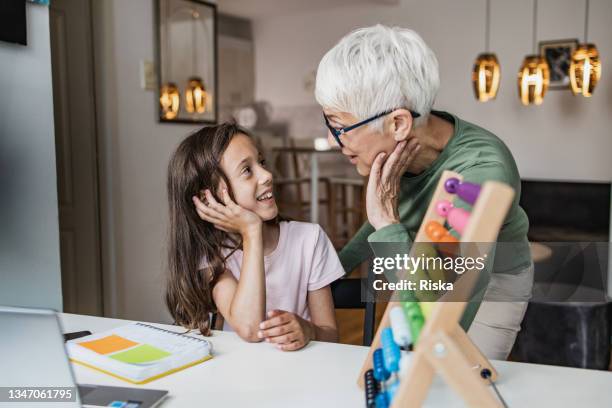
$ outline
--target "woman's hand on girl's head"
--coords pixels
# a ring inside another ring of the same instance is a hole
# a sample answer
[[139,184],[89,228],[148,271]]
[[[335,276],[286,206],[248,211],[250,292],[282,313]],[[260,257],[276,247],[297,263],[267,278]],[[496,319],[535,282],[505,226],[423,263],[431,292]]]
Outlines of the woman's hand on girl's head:
[[241,234],[243,237],[251,233],[261,233],[262,219],[256,214],[238,205],[231,199],[225,187],[222,191],[222,199],[223,203],[219,203],[208,189],[204,191],[206,204],[201,201],[196,195],[192,198],[199,217],[203,220],[211,223],[218,229],[228,232]]
[[275,344],[278,349],[285,351],[293,351],[301,349],[314,339],[314,328],[310,322],[293,313],[282,310],[273,310],[268,313],[268,320],[263,321],[260,325],[260,330],[257,336],[267,342]]
[[406,171],[408,167],[414,159],[420,147],[417,139],[413,138],[409,141],[405,140],[397,144],[392,153],[388,156],[384,153],[378,154],[372,166],[368,181],[366,193],[366,209],[368,220],[373,227],[378,230],[391,224],[399,223],[399,216],[397,211],[401,177]]

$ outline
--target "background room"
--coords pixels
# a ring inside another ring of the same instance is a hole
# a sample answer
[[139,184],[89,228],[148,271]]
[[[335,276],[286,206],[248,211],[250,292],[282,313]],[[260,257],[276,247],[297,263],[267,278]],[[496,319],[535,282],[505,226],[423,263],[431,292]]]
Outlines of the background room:
[[[321,223],[339,250],[366,218],[362,200],[365,182],[343,156],[326,144],[327,131],[313,93],[317,66],[323,54],[350,30],[378,23],[412,28],[422,36],[438,57],[442,85],[434,106],[492,131],[508,145],[516,160],[523,182],[522,203],[531,221],[530,239],[541,243],[534,250],[543,264],[555,251],[541,241],[610,242],[612,83],[608,62],[612,51],[612,3],[606,0],[589,0],[587,39],[598,46],[603,73],[591,97],[573,96],[567,83],[548,90],[541,105],[522,106],[517,92],[517,74],[525,56],[539,51],[539,42],[574,39],[584,42],[585,0],[539,0],[535,20],[533,0],[508,1],[492,0],[487,15],[487,0],[309,0],[217,0],[214,25],[196,28],[194,38],[190,18],[176,17],[179,27],[172,32],[173,10],[161,14],[158,0],[52,0],[49,6],[26,3],[27,45],[0,42],[0,88],[6,92],[0,112],[0,162],[5,170],[0,177],[0,304],[52,308],[60,311],[154,322],[173,323],[163,301],[167,226],[166,168],[171,152],[186,135],[206,123],[234,118],[259,136],[275,172],[280,209],[295,218]],[[175,118],[163,117],[159,101],[161,85],[175,81],[183,99],[189,71],[198,71],[210,98],[204,114],[183,111]],[[482,104],[474,97],[471,72],[476,56],[485,51],[487,41],[499,62],[502,77],[496,99]],[[600,362],[610,357],[610,305],[603,301],[596,318],[583,322],[606,340],[589,368],[602,368]],[[364,311],[338,311],[342,342],[362,344]],[[550,362],[575,366],[571,360]],[[186,7],[197,3],[175,0]],[[612,294],[612,279],[605,282]],[[366,264],[354,279],[368,269]],[[517,357],[530,360],[528,353]]]

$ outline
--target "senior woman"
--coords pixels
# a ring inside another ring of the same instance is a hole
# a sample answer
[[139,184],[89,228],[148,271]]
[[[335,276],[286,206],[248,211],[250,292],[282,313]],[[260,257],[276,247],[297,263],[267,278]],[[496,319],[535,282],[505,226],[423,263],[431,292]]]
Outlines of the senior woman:
[[316,100],[322,106],[331,144],[336,142],[362,176],[369,175],[366,196],[367,221],[339,254],[347,273],[374,254],[369,244],[384,242],[412,244],[441,174],[445,170],[453,170],[463,175],[464,180],[479,183],[489,180],[503,181],[513,187],[517,193],[498,237],[498,242],[512,242],[512,252],[502,255],[498,246],[486,291],[467,306],[461,324],[488,358],[506,359],[511,350],[525,312],[533,281],[533,265],[527,238],[528,218],[519,205],[520,178],[513,156],[503,142],[490,132],[450,113],[432,110],[439,84],[438,64],[434,54],[417,33],[411,30],[378,25],[352,31],[324,55],[319,65],[316,80]]

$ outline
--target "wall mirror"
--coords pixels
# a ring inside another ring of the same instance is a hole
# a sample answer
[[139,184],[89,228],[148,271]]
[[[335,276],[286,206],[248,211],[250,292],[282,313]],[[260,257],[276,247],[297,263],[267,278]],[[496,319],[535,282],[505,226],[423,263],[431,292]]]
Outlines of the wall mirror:
[[159,121],[164,122],[193,123],[207,123],[212,124],[217,122],[217,18],[216,5],[200,0],[157,0],[156,8],[157,56],[157,64]]

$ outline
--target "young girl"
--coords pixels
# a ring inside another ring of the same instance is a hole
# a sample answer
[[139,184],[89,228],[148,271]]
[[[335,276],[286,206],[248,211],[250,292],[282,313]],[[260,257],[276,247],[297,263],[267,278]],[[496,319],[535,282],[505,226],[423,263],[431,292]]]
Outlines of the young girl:
[[230,328],[247,341],[267,341],[286,351],[300,349],[312,340],[337,341],[338,337],[331,293],[329,284],[345,274],[329,238],[317,224],[279,220],[277,206],[274,199],[272,174],[266,168],[265,163],[252,138],[246,131],[233,124],[223,124],[204,128],[187,137],[179,146],[171,159],[168,170],[168,191],[170,215],[169,275],[166,297],[167,306],[177,323],[191,329],[198,328],[203,335],[210,335],[209,312],[217,311],[223,316],[226,328]]

